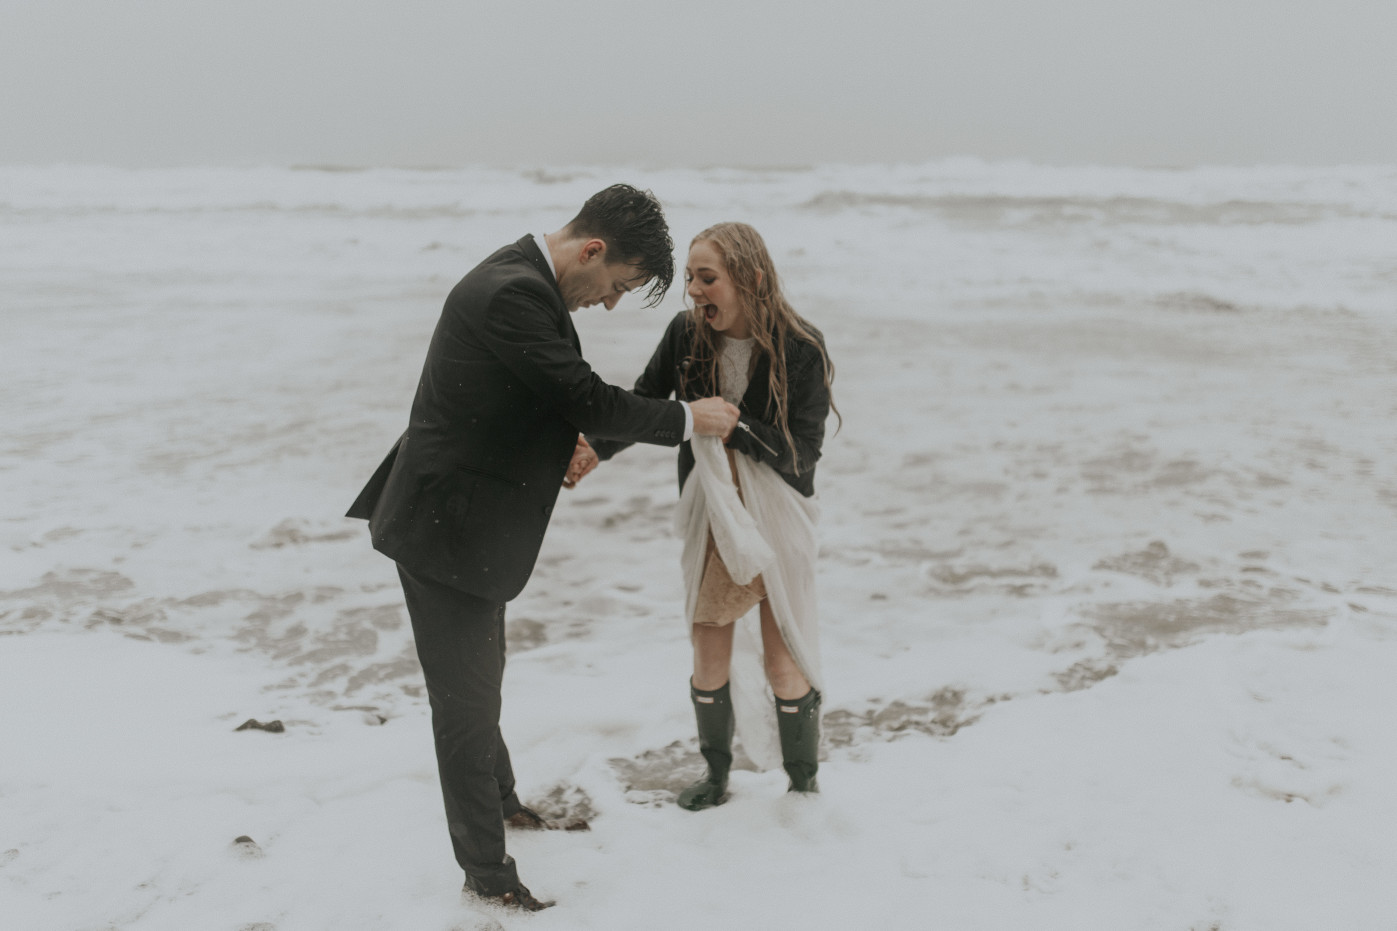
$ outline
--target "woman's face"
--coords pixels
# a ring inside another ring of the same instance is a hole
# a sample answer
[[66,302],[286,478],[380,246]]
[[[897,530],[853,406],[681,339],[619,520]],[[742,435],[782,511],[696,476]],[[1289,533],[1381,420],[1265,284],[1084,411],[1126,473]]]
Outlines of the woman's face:
[[721,255],[711,242],[700,240],[691,247],[686,268],[687,293],[708,325],[714,330],[736,339],[743,339],[749,336],[747,319],[738,290],[727,271]]

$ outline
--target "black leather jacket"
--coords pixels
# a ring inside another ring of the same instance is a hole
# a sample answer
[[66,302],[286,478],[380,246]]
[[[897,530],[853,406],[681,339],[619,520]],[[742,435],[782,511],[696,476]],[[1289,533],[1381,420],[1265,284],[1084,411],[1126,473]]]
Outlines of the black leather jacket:
[[[771,467],[792,487],[808,498],[814,493],[815,465],[820,456],[831,397],[826,385],[822,353],[814,344],[790,337],[786,344],[788,380],[788,423],[795,446],[790,445],[776,419],[775,406],[768,387],[770,360],[761,355],[739,407],[741,412],[738,428],[734,430],[727,446]],[[673,319],[632,391],[641,397],[667,399],[673,394],[686,401],[719,395],[718,386],[709,384],[706,376],[691,379],[680,394],[681,377],[686,368],[694,364],[694,320],[686,310]],[[691,445],[687,441],[680,445],[678,469],[680,490],[695,464]],[[606,460],[631,443],[588,437],[601,459]],[[813,335],[823,343],[823,337],[816,329]]]

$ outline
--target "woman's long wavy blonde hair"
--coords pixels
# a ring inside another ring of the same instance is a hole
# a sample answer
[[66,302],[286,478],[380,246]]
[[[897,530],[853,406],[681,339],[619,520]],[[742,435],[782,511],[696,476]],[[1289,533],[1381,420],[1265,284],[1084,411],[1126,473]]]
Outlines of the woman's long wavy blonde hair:
[[[830,388],[834,375],[834,369],[816,329],[797,313],[785,298],[772,259],[760,234],[747,223],[723,222],[705,229],[691,240],[690,248],[701,241],[711,243],[721,256],[726,271],[738,292],[757,356],[764,355],[769,359],[769,399],[775,408],[774,415],[795,458],[795,446],[788,422],[788,379],[786,345],[788,337],[803,340],[815,346],[821,354],[826,388]],[[706,324],[698,307],[689,309],[695,323],[693,362],[684,369],[683,383],[702,374],[715,391],[719,385],[717,333]],[[830,405],[842,427],[842,419],[831,395]],[[794,462],[797,474],[802,464]]]

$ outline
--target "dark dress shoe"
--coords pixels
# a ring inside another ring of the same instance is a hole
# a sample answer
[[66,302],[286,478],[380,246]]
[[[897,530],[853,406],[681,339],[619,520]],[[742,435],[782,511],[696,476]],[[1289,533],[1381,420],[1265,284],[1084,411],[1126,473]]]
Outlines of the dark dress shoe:
[[520,810],[503,820],[507,827],[522,830],[549,830],[582,831],[590,830],[590,825],[586,819],[573,817],[564,819],[547,819],[531,809],[521,806]]
[[495,906],[510,911],[537,912],[556,905],[555,901],[540,901],[521,882],[516,888],[498,895],[487,895],[476,892],[467,885],[463,890],[463,899],[470,899],[478,902]]

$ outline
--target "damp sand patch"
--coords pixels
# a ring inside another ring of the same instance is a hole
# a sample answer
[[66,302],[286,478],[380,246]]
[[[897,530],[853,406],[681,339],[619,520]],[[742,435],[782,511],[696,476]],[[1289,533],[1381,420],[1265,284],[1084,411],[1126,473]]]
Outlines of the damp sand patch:
[[1329,622],[1330,611],[1309,607],[1283,607],[1284,603],[1299,598],[1299,593],[1284,589],[1272,589],[1268,599],[1224,592],[1205,598],[1188,598],[1159,602],[1134,601],[1093,605],[1082,609],[1086,622],[1079,627],[1100,638],[1105,647],[1102,655],[1080,661],[1054,676],[1061,690],[1070,691],[1086,688],[1118,673],[1121,665],[1130,659],[1165,650],[1187,647],[1213,635],[1239,635],[1254,631],[1321,627]]

